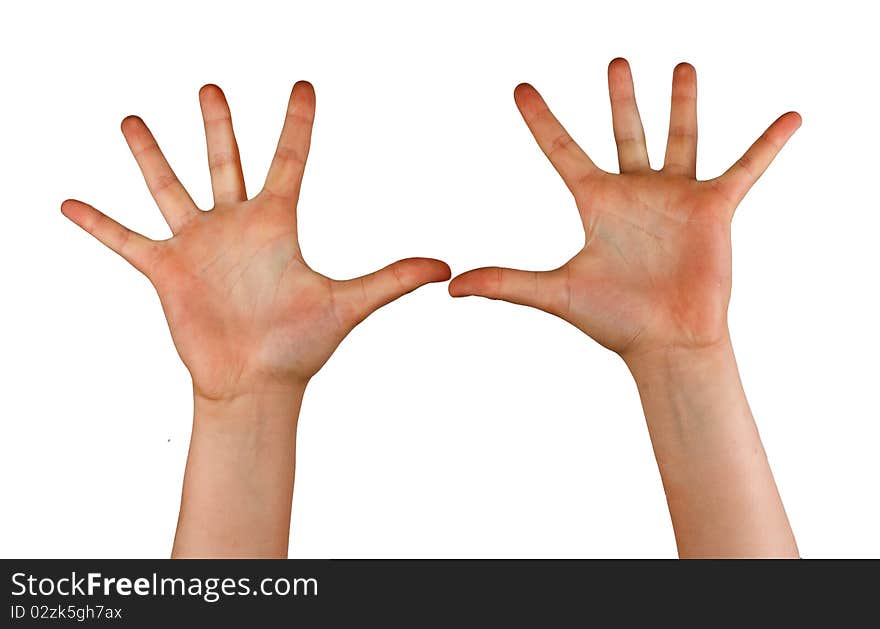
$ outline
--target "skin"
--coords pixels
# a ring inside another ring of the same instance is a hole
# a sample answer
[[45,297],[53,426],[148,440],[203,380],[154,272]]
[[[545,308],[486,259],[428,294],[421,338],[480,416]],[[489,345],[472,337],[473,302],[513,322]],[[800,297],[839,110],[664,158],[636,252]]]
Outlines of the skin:
[[615,58],[608,67],[608,81],[620,174],[601,171],[571,138],[533,87],[524,83],[515,89],[515,102],[537,142],[573,195],[585,230],[585,245],[567,263],[551,271],[536,272],[493,267],[472,270],[453,278],[448,290],[453,297],[480,296],[534,307],[563,318],[624,359],[636,379],[666,493],[680,557],[770,556],[797,557],[797,548],[740,382],[728,331],[727,312],[731,289],[731,223],[736,207],[801,123],[800,115],[791,111],[778,118],[733,166],[715,180],[696,180],[697,119],[695,69],[682,63],[673,72],[671,117],[664,167],[651,169],[628,62]]
[[287,554],[294,472],[296,424],[306,385],[351,330],[376,309],[425,284],[449,279],[451,273],[445,262],[424,258],[404,259],[363,277],[342,281],[330,279],[311,269],[303,258],[298,241],[296,212],[315,112],[315,93],[310,83],[300,82],[293,86],[279,143],[262,190],[250,200],[246,193],[238,149],[225,96],[217,86],[207,84],[199,92],[215,207],[201,211],[175,176],[146,125],[137,116],[123,119],[122,131],[155,200],[173,233],[172,238],[158,242],[128,229],[82,201],[68,200],[61,205],[63,214],[128,261],[151,281],[159,295],[176,348],[192,377],[194,396],[194,423],[173,557],[281,557]]

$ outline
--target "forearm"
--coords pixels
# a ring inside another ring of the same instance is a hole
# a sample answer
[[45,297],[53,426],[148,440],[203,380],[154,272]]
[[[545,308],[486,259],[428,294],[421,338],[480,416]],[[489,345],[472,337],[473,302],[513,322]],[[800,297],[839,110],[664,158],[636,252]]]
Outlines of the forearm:
[[209,400],[195,395],[193,430],[186,467],[179,520],[171,557],[285,557],[287,553],[294,477],[296,426],[304,390],[303,386],[241,396],[225,401]]
[[663,349],[626,360],[638,386],[655,454],[666,494],[680,557],[798,557],[798,551],[740,380],[731,344],[726,338],[722,344],[697,350]]

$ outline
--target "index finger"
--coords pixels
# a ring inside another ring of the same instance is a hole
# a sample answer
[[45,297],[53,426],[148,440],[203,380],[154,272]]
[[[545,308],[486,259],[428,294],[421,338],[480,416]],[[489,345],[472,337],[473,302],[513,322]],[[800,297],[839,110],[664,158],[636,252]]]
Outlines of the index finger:
[[515,101],[524,120],[541,149],[572,192],[584,178],[599,171],[587,154],[580,148],[553,114],[540,94],[531,85],[524,83],[517,86],[514,92]]
[[264,185],[264,190],[275,196],[296,201],[298,196],[310,145],[310,141],[315,112],[315,94],[312,85],[304,80],[295,84],[291,92],[284,123],[278,145]]

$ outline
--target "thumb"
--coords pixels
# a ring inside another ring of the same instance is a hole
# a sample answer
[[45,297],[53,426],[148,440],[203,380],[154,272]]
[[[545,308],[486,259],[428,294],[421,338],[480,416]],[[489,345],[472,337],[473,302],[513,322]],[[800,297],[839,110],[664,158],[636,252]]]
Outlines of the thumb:
[[506,301],[539,309],[563,317],[568,310],[569,296],[568,284],[564,267],[556,270],[539,272],[518,270],[498,267],[486,267],[465,272],[452,280],[449,286],[449,292],[452,297],[479,296]]
[[345,317],[357,324],[379,308],[428,283],[446,281],[451,277],[451,271],[447,264],[439,260],[427,258],[407,258],[393,263],[375,272],[356,278],[339,282],[336,291],[337,307],[340,313],[345,313]]

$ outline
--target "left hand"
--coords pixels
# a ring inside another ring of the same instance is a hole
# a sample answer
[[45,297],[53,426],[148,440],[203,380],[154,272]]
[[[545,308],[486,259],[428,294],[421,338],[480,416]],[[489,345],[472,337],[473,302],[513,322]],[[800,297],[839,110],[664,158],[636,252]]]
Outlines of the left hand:
[[346,281],[333,280],[311,269],[302,256],[297,235],[296,209],[308,152],[315,109],[315,95],[311,84],[300,81],[292,90],[280,141],[262,191],[248,199],[227,101],[218,86],[206,85],[200,92],[215,206],[209,211],[200,211],[176,177],[142,119],[130,116],[121,123],[123,132],[153,196],[174,234],[169,240],[155,241],[129,230],[85,203],[69,200],[62,205],[62,213],[146,274],[157,290],[178,352],[192,376],[195,393],[205,398],[220,400],[266,390],[303,387],[326,361],[344,337],[374,310],[429,282],[446,281],[450,275],[449,267],[441,261],[419,257],[402,260],[374,273]]

